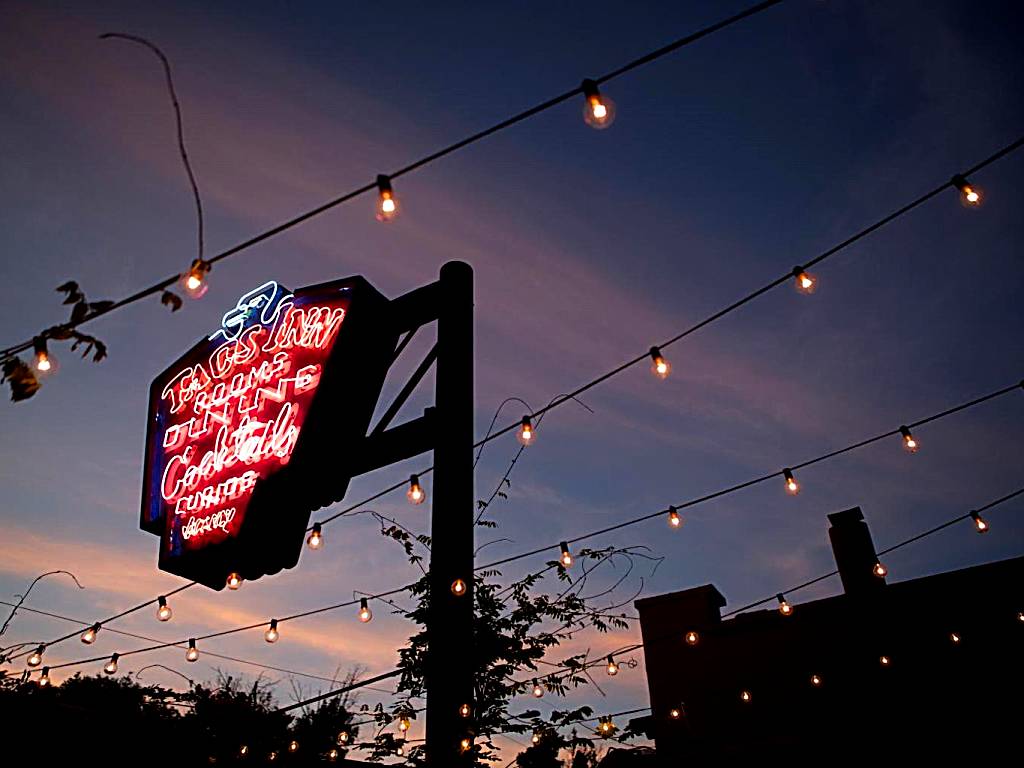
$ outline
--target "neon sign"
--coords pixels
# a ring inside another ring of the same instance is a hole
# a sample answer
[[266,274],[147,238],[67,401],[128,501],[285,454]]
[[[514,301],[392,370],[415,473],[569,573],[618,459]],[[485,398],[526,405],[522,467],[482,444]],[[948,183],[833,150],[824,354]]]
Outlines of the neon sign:
[[349,478],[332,474],[323,464],[323,455],[346,450],[346,445],[364,435],[396,340],[379,313],[387,302],[362,279],[352,278],[290,292],[271,281],[243,295],[221,320],[222,325],[156,379],[151,388],[141,527],[161,536],[160,567],[220,589],[224,584],[221,572],[239,571],[248,579],[294,566],[311,510],[343,496]]

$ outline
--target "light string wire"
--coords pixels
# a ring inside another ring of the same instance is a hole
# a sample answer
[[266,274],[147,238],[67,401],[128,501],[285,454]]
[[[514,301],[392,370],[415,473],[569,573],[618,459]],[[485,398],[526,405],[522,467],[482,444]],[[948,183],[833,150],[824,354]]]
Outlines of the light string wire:
[[[403,176],[561,104],[584,92],[582,84],[527,109],[434,152],[388,174],[388,178],[393,179]],[[766,0],[652,51],[618,68],[593,79],[596,84],[604,83],[672,53],[703,38],[779,4],[784,0]],[[378,182],[374,181],[330,200],[204,260],[211,265],[237,254],[355,198],[378,189]],[[123,307],[153,295],[171,286],[181,277],[176,274],[113,303],[110,307],[93,313],[79,323],[69,323],[56,326],[64,330],[73,329]],[[0,351],[0,362],[32,347],[33,339]]]
[[[1023,381],[909,423],[915,426],[934,422],[1018,390],[1024,390]],[[152,645],[119,653],[119,658],[175,646],[192,640],[199,641],[221,637],[268,626],[269,618],[263,621],[171,642]],[[678,510],[688,508],[730,494],[783,475],[784,470],[777,470],[758,477],[673,506]],[[807,467],[899,434],[901,429],[896,428],[794,465],[793,469]],[[565,540],[574,543],[598,536],[665,515],[667,510],[663,509],[657,512],[646,514]],[[278,624],[346,607],[357,605],[362,601],[358,598],[316,608],[282,617],[277,617]],[[530,550],[483,565],[475,566],[473,572],[490,569],[559,548],[560,543]],[[102,661],[110,658],[104,655],[49,665],[50,670]],[[369,599],[384,598],[410,590],[415,584],[408,584],[390,590],[367,595]],[[11,657],[11,660],[27,655],[30,651],[26,650]]]

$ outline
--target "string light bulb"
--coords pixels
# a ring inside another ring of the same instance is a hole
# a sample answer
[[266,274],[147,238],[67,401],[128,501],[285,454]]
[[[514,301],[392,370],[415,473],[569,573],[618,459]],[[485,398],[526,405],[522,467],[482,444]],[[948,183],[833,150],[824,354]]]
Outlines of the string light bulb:
[[890,666],[891,660],[888,655],[883,655],[879,657],[879,662],[881,666],[886,667]]
[[108,675],[112,675],[117,672],[118,666],[119,654],[114,652],[103,668],[103,672]]
[[338,749],[332,748],[328,753],[328,759],[332,762],[336,761],[339,755]]
[[686,633],[685,638],[685,642],[689,645],[693,646],[697,644],[699,640],[699,634],[695,631],[691,630]]
[[406,495],[409,501],[414,504],[420,504],[425,500],[426,495],[419,481],[419,476],[415,474],[410,476],[410,485]]
[[951,184],[961,193],[961,200],[966,207],[979,207],[982,201],[982,194],[981,190],[970,183],[964,176],[957,174],[951,178]]
[[671,371],[671,365],[663,356],[660,350],[656,345],[650,348],[649,353],[652,359],[652,371],[654,375],[663,380],[667,378]]
[[460,578],[456,578],[451,585],[451,592],[457,596],[463,596],[467,590],[466,582]]
[[601,734],[606,736],[612,733],[616,729],[610,716],[601,719],[599,723],[599,730]]
[[398,756],[404,756],[405,752],[403,746],[399,745],[395,750],[395,754]]
[[544,689],[535,678],[532,683],[532,695],[536,698],[542,698],[544,695]]
[[84,644],[94,644],[101,627],[100,623],[95,623],[84,631],[80,636],[80,641]]
[[872,571],[875,576],[879,578],[885,578],[888,573],[887,569],[880,561],[876,561],[875,565],[873,567]]
[[682,526],[683,520],[679,514],[677,508],[671,505],[668,510],[668,525],[673,528],[678,528]]
[[383,175],[377,175],[378,197],[376,215],[377,220],[386,223],[394,220],[398,214],[398,204],[393,192],[390,177]]
[[292,740],[289,744],[288,750],[293,753],[297,752],[299,748],[299,744],[296,740]]
[[279,638],[278,623],[277,619],[271,619],[270,623],[264,635],[265,641],[268,643],[275,643]]
[[980,533],[986,533],[989,529],[989,525],[980,515],[977,511],[972,510],[969,515],[973,521],[977,531]]
[[179,281],[182,290],[192,299],[198,299],[205,295],[209,287],[209,282],[207,277],[211,267],[210,263],[197,258],[192,263],[187,271],[183,273]]
[[399,731],[403,733],[403,734],[408,732],[411,726],[410,718],[406,717],[403,717],[399,719],[398,725]]
[[165,596],[158,596],[158,604],[157,617],[160,622],[167,622],[172,618],[173,612],[169,605]]
[[33,348],[34,352],[33,367],[38,374],[45,376],[56,372],[57,366],[57,360],[49,352],[46,338],[40,336],[33,339]]
[[337,740],[338,745],[345,745],[349,742],[350,738],[350,733],[346,730],[342,730],[338,735]]
[[539,743],[541,739],[540,733],[535,730],[531,738],[531,742],[535,745]]
[[568,547],[567,542],[563,541],[559,543],[560,551],[560,562],[563,567],[567,568],[571,567],[573,563],[573,559]]
[[822,683],[822,680],[820,676],[816,674],[811,674],[810,681],[813,687],[820,687]]
[[271,751],[268,756],[268,760],[272,762],[277,760],[278,755],[277,751]]
[[616,112],[614,102],[606,96],[601,93],[596,82],[590,79],[584,79],[580,85],[584,96],[583,115],[586,124],[598,130],[602,130],[610,126],[614,121]]
[[322,528],[322,524],[319,522],[313,524],[312,530],[306,540],[306,542],[310,549],[315,550],[321,548],[323,543]]
[[791,469],[785,468],[783,472],[786,490],[791,495],[797,495],[800,490],[800,485],[795,479],[794,475]]
[[236,572],[232,572],[227,576],[226,585],[230,590],[238,590],[242,584],[243,578]]
[[607,659],[607,664],[606,668],[608,676],[614,676],[618,674],[619,670],[619,666],[612,655],[609,655]]
[[197,648],[195,639],[188,639],[188,648],[185,655],[186,662],[195,662],[199,657],[199,653]]
[[786,600],[783,594],[779,593],[777,597],[779,604],[778,610],[781,615],[786,616],[790,616],[793,612],[793,608]]
[[359,621],[363,623],[369,622],[372,618],[372,611],[369,607],[368,602],[368,598],[364,597],[360,599],[360,606],[358,614]]
[[751,693],[747,690],[743,690],[740,694],[740,698],[742,702],[746,703],[750,703],[752,701],[752,697]]
[[919,447],[919,444],[914,437],[907,426],[902,425],[898,428],[904,444],[904,448],[911,453],[916,453]]
[[26,661],[27,666],[32,667],[38,667],[41,663],[43,654],[46,646],[41,644],[29,655]]
[[469,751],[472,747],[472,739],[468,737],[463,737],[460,742],[460,750],[464,753]]
[[241,757],[245,757],[248,753],[249,750],[247,745],[241,745],[240,749],[239,750],[239,754]]
[[795,266],[791,273],[794,278],[794,287],[800,293],[808,295],[812,294],[816,291],[818,284],[818,280],[816,276],[808,272],[801,266]]
[[962,639],[960,635],[955,632],[950,632],[950,638],[951,642],[955,645],[960,643]]
[[523,416],[517,434],[517,439],[520,444],[524,446],[529,446],[532,442],[534,438],[534,430],[530,416]]
[[1024,611],[1020,611],[1017,615],[1018,622],[1023,623],[1024,623]]
[[40,677],[38,683],[41,687],[45,687],[50,685],[49,671],[49,667],[45,666],[42,669]]
[[467,702],[459,706],[459,716],[466,718],[470,717],[472,711],[470,706]]
[[674,707],[670,709],[668,714],[670,719],[675,720],[679,720],[682,716],[682,709],[678,707]]

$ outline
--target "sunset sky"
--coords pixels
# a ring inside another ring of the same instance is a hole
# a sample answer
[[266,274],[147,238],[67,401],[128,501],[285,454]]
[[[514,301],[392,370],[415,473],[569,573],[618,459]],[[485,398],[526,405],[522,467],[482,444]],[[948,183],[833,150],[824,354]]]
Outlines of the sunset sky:
[[[291,288],[361,274],[390,298],[435,279],[443,262],[471,262],[476,278],[476,434],[482,437],[500,401],[519,396],[536,408],[638,354],[819,253],[1024,134],[1024,14],[1014,2],[791,1],[607,84],[619,114],[610,130],[591,131],[576,99],[394,182],[403,213],[389,226],[375,221],[373,195],[357,199],[214,267],[207,296],[172,315],[154,297],[84,327],[108,344],[110,358],[96,365],[54,345],[62,367],[29,402],[0,405],[0,600],[11,601],[43,570],[70,569],[86,589],[59,575],[38,584],[26,605],[90,623],[183,583],[156,569],[157,539],[137,527],[149,381],[220,321],[239,295],[273,278]],[[5,1],[0,4],[0,232],[0,345],[14,344],[67,317],[55,286],[76,279],[91,300],[119,298],[188,266],[196,250],[194,207],[175,144],[173,117],[157,60],[139,46],[96,38],[109,30],[146,36],[172,60],[189,149],[205,204],[208,253],[221,249],[739,9],[742,2],[630,3],[58,3]],[[910,422],[1023,379],[1022,150],[976,175],[986,203],[968,211],[952,189],[822,265],[813,297],[782,287],[666,350],[674,372],[664,383],[640,365],[591,391],[548,415],[492,512],[500,528],[476,533],[486,561],[540,547],[729,486]],[[803,471],[797,498],[772,482],[695,507],[673,533],[661,518],[587,542],[588,546],[645,546],[662,564],[639,563],[613,598],[658,594],[711,583],[736,607],[832,569],[825,514],[859,504],[880,548],[1024,486],[1023,391],[919,429],[920,452],[908,455],[896,438]],[[405,585],[419,574],[369,514],[329,524],[322,552],[304,552],[297,568],[227,593],[196,587],[173,599],[174,621],[158,625],[150,608],[110,625],[168,642]],[[372,675],[389,670],[414,627],[378,605],[369,625],[347,609],[284,625],[274,647],[255,631],[204,643],[201,649],[328,678],[357,666]],[[966,523],[895,554],[886,562],[895,581],[1023,553],[1024,503],[1019,499],[990,513],[991,535],[977,537]],[[570,697],[600,713],[644,707],[649,700],[641,664]],[[193,666],[170,649],[125,659],[125,672],[161,662],[202,680],[222,670],[255,678],[260,668],[206,656]],[[519,446],[510,434],[488,445],[476,473],[476,497],[487,498]],[[45,641],[73,630],[74,624],[23,612],[0,643]],[[432,463],[429,455],[355,479],[345,503],[358,501]],[[89,650],[73,639],[47,652],[50,664],[149,644],[105,631]],[[369,507],[427,533],[430,512],[395,493]],[[640,638],[637,630],[579,636],[565,648],[600,654]],[[385,389],[384,407],[426,348],[423,338]],[[791,596],[794,603],[840,591],[837,579]],[[266,671],[283,703],[294,698],[287,674]],[[406,410],[413,416],[432,400],[432,377]],[[506,580],[539,568],[540,555],[505,569]],[[295,677],[302,694],[328,689],[329,681]],[[155,668],[142,679],[178,687],[183,681]],[[361,702],[390,701],[387,692],[368,690]],[[514,404],[503,411],[502,425],[523,415]]]

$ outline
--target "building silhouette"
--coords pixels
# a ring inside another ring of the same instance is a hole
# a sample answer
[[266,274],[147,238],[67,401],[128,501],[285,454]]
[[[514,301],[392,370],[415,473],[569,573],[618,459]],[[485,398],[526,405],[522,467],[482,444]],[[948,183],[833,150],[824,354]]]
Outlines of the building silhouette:
[[787,616],[776,605],[721,619],[725,598],[711,584],[636,601],[642,628],[652,714],[637,723],[656,743],[659,766],[727,765],[779,760],[799,764],[967,764],[1012,760],[1019,748],[1024,636],[1024,558],[1017,558],[892,584],[872,572],[877,561],[871,536],[859,507],[829,515],[831,542],[844,594],[794,605]]

